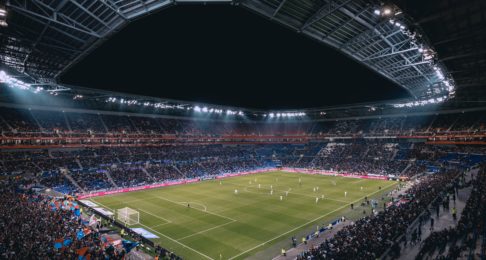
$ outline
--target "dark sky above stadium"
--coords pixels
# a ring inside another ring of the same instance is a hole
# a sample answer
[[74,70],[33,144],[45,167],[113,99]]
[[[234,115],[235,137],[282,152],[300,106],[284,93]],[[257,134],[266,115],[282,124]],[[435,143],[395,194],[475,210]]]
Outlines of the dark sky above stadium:
[[273,109],[280,108],[302,108],[363,102],[405,97],[408,93],[398,86],[335,50],[242,8],[226,5],[178,5],[133,22],[111,38],[62,76],[61,81],[68,84],[153,96],[244,107]]

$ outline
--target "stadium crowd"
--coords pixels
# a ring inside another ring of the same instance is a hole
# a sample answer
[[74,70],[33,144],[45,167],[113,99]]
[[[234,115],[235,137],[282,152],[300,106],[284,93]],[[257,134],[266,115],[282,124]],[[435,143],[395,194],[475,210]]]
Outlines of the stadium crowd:
[[148,115],[118,115],[106,114],[102,111],[70,112],[24,109],[4,107],[0,107],[0,131],[3,136],[37,136],[41,137],[54,136],[99,136],[110,137],[123,135],[130,136],[179,135],[203,136],[240,135],[324,135],[333,136],[356,135],[401,135],[451,133],[476,133],[486,131],[486,118],[482,111],[466,113],[413,116],[401,116],[371,119],[351,120],[339,120],[318,122],[276,123],[245,123],[241,121],[230,122],[183,119],[165,118]]
[[70,208],[64,208],[68,202],[71,206],[72,201],[67,198],[57,199],[42,195],[38,195],[31,192],[19,192],[14,181],[2,182],[0,189],[0,226],[2,231],[0,235],[0,258],[5,259],[90,259],[122,259],[127,251],[117,250],[111,246],[105,246],[97,229],[89,227],[83,223],[82,219]]
[[409,224],[413,222],[439,194],[447,191],[453,187],[453,183],[458,174],[456,169],[441,173],[427,176],[422,178],[409,189],[405,194],[401,195],[388,205],[385,210],[375,215],[367,216],[362,218],[351,225],[346,226],[331,238],[319,245],[299,255],[298,259],[379,259],[384,252],[393,245],[394,239],[405,232]]
[[192,178],[205,178],[221,174],[248,171],[279,166],[324,170],[363,175],[374,174],[396,177],[409,177],[426,172],[434,172],[443,167],[461,165],[465,167],[473,165],[486,158],[486,151],[482,147],[453,146],[437,146],[421,144],[409,144],[378,141],[350,141],[346,142],[311,143],[304,145],[281,144],[265,145],[197,145],[186,146],[136,147],[66,149],[50,149],[11,151],[6,150],[1,152],[0,162],[2,175],[20,175],[37,180],[41,184],[69,194],[91,191],[142,185],[151,183]]
[[476,249],[477,240],[481,237],[483,237],[481,252],[485,252],[486,246],[486,219],[483,217],[486,216],[486,167],[483,166],[475,177],[471,182],[473,187],[464,209],[456,226],[433,232],[423,241],[420,251],[415,259],[426,259],[430,257],[448,259],[457,259],[466,256],[463,254]]
[[[216,175],[278,167],[305,168],[363,175],[374,174],[397,178],[419,177],[412,187],[397,199],[388,203],[385,211],[365,217],[345,227],[334,236],[323,243],[301,254],[298,259],[378,259],[436,197],[452,188],[458,172],[486,160],[486,149],[481,146],[453,145],[435,145],[391,138],[370,138],[328,139],[294,144],[252,143],[213,144],[205,142],[206,138],[219,138],[226,135],[241,135],[241,141],[248,135],[263,136],[299,135],[304,136],[342,136],[355,137],[423,134],[430,136],[441,133],[476,133],[486,131],[486,119],[482,113],[467,113],[463,115],[443,115],[354,120],[280,124],[232,122],[228,123],[142,116],[112,115],[104,113],[41,111],[0,107],[0,127],[2,146],[28,145],[23,149],[1,149],[0,154],[0,175],[5,177],[0,188],[0,225],[5,231],[0,236],[0,257],[7,259],[63,259],[77,257],[82,253],[96,259],[122,259],[125,252],[104,246],[100,233],[93,229],[81,239],[76,238],[78,231],[84,230],[82,221],[71,210],[53,209],[51,203],[71,203],[66,198],[56,201],[49,197],[19,191],[10,181],[15,180],[16,185],[41,185],[68,194],[74,194],[176,180],[195,178],[212,178]],[[476,229],[486,234],[484,220],[478,220],[478,214],[484,214],[484,170],[478,176],[470,199],[457,228],[433,233],[424,243],[420,256],[425,256],[447,245],[451,245],[448,254],[453,257],[466,249],[456,245],[456,237],[465,242],[461,245],[469,245]],[[67,136],[82,146],[66,148],[71,139],[53,139]],[[182,136],[188,141],[176,145],[169,140]],[[27,148],[39,144],[56,144],[54,148]],[[63,243],[59,249],[53,247],[61,238]],[[160,141],[155,144],[150,143],[151,137]],[[148,145],[138,146],[139,142],[148,142]],[[161,248],[157,248],[161,254],[167,253]],[[113,147],[103,147],[107,143]]]
[[[129,231],[130,235],[135,241],[126,240],[122,237],[119,244],[115,241],[106,232],[113,229],[109,220],[103,220],[83,214],[82,208],[70,196],[58,197],[37,193],[32,187],[33,183],[20,178],[8,178],[0,181],[0,234],[0,259],[7,259],[125,259],[130,250],[137,247],[141,239],[136,233]],[[181,258],[159,246],[155,246],[155,253],[159,259],[176,260]]]

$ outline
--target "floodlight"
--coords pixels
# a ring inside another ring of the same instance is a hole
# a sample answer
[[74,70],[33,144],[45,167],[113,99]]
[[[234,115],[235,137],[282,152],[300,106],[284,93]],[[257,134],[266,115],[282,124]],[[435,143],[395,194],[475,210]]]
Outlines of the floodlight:
[[380,15],[381,13],[382,12],[378,9],[375,9],[374,12],[375,15]]

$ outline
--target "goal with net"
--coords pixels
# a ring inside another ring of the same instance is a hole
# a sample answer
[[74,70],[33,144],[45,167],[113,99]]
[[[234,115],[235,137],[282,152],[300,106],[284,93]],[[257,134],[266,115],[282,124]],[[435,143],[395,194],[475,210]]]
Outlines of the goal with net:
[[132,225],[139,224],[139,212],[131,208],[127,207],[116,210],[118,211],[117,212],[117,216],[118,220],[126,225]]

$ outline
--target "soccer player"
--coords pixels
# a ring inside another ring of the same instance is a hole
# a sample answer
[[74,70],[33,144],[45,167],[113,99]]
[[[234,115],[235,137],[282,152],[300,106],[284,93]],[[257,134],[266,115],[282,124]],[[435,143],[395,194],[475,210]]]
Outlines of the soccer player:
[[273,190],[274,189],[270,190],[270,195],[273,195]]
[[316,203],[318,203],[319,198],[317,196],[315,202]]
[[284,200],[283,199],[283,196],[280,196],[280,201]]
[[258,188],[260,189],[261,188],[261,184],[258,184]]
[[345,197],[347,197],[347,191],[344,192]]
[[236,196],[237,193],[238,195],[238,190],[236,188],[234,192]]

